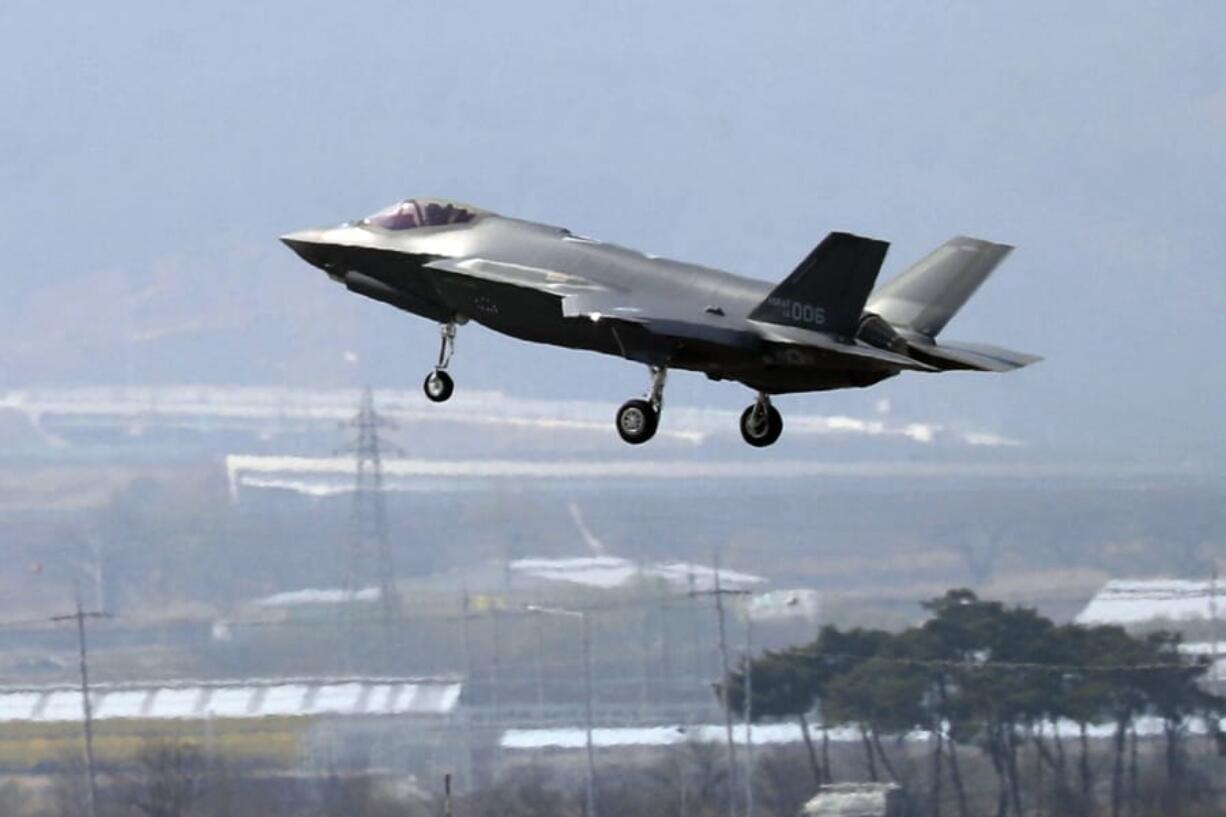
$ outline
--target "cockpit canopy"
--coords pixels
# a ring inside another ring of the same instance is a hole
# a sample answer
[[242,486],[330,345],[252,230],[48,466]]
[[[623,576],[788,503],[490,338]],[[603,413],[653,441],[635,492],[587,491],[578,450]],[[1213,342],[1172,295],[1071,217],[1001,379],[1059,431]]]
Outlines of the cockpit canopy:
[[440,199],[419,199],[404,200],[362,220],[361,224],[374,226],[389,230],[397,231],[425,227],[434,227],[471,222],[481,212],[475,208]]

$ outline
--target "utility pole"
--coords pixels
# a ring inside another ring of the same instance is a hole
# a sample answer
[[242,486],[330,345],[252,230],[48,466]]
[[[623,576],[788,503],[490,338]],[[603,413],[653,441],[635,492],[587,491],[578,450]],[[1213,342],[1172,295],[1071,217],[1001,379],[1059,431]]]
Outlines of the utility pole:
[[710,595],[714,597],[718,623],[718,647],[721,659],[722,671],[722,681],[720,687],[720,699],[724,711],[729,769],[729,800],[728,805],[730,817],[736,817],[737,783],[737,765],[732,711],[729,702],[728,694],[731,678],[731,671],[729,659],[723,598],[726,595],[748,595],[749,590],[725,589],[721,586],[719,562],[717,557],[714,561],[713,580],[713,591],[691,591],[691,597]]
[[1218,571],[1215,563],[1211,576],[1209,591],[1209,608],[1211,623],[1211,649],[1212,671],[1211,676],[1215,683],[1221,683],[1222,677],[1219,666],[1219,649],[1220,645],[1217,595],[1218,591]]
[[358,414],[342,425],[357,430],[357,438],[340,450],[354,454],[355,460],[355,477],[351,516],[352,530],[350,539],[345,582],[347,639],[353,638],[356,595],[369,576],[366,566],[368,558],[373,552],[375,563],[375,581],[379,591],[379,614],[382,627],[383,669],[389,671],[393,662],[393,642],[400,605],[397,592],[387,524],[386,499],[383,486],[382,451],[387,449],[397,453],[403,453],[398,447],[382,438],[379,429],[394,428],[395,424],[375,411],[372,390],[368,386],[363,392]]
[[537,671],[536,684],[538,719],[543,718],[545,703],[545,644],[543,624],[541,618],[537,617],[535,622],[536,626],[536,645]]
[[[470,637],[470,602],[468,590],[464,589],[462,597],[461,620],[461,634],[463,658],[465,671],[464,678],[464,686],[470,695],[475,695],[476,687]],[[464,728],[466,767],[466,777],[467,785],[472,786],[473,770],[473,731],[472,714],[464,716]]]
[[651,606],[644,605],[643,610],[641,656],[642,663],[639,690],[639,716],[645,723],[648,719],[651,678],[651,664],[652,652],[651,648],[652,634],[652,621]]
[[660,583],[657,588],[659,632],[658,655],[659,688],[666,690],[671,694],[671,689],[673,685],[673,668],[670,659],[671,650],[670,627],[671,620],[669,612],[668,599],[664,584]]
[[594,765],[593,732],[593,702],[590,625],[588,616],[585,612],[580,614],[582,632],[583,648],[585,695],[585,717],[587,774],[586,785],[587,817],[596,817],[594,786],[595,769]]
[[743,667],[745,681],[743,715],[745,726],[747,765],[745,779],[746,817],[754,817],[754,792],[753,788],[754,772],[754,745],[752,731],[752,700],[753,690],[752,681],[753,643],[752,639],[753,627],[752,612],[747,604],[745,610],[745,655]]
[[720,582],[719,561],[715,563],[714,582],[714,597],[718,620],[718,636],[722,670],[721,697],[724,709],[729,765],[729,809],[730,817],[735,817],[735,794],[737,771],[737,766],[733,728],[733,720],[728,696],[731,675],[729,666],[723,593]]
[[525,610],[536,614],[561,616],[580,619],[582,631],[584,674],[585,702],[586,759],[587,763],[586,784],[586,817],[596,817],[596,809],[594,789],[595,772],[593,738],[593,693],[591,655],[591,639],[588,611],[574,610],[536,605],[526,605]]
[[87,534],[86,542],[91,554],[92,559],[89,567],[94,588],[94,608],[97,612],[104,613],[108,610],[105,597],[104,557],[101,539],[95,534]]
[[490,667],[491,693],[491,703],[494,720],[501,725],[501,634],[499,624],[499,609],[495,604],[488,612],[491,630],[491,663]]
[[470,639],[470,598],[466,589],[462,594],[461,607],[461,637],[466,683],[473,684],[474,672]]
[[[692,667],[694,683],[701,683],[706,673],[707,662],[703,650],[700,646],[703,642],[698,612],[696,606],[690,605],[689,615],[692,634],[693,665]],[[695,575],[692,569],[687,573],[688,594],[692,599],[698,595]]]
[[87,782],[86,793],[86,817],[97,817],[97,798],[96,769],[93,742],[92,715],[92,705],[89,693],[90,689],[85,620],[103,618],[106,614],[99,612],[87,612],[83,610],[78,589],[75,595],[75,612],[67,615],[54,616],[50,620],[57,623],[72,620],[76,621],[79,659],[80,689],[82,704],[83,732]]

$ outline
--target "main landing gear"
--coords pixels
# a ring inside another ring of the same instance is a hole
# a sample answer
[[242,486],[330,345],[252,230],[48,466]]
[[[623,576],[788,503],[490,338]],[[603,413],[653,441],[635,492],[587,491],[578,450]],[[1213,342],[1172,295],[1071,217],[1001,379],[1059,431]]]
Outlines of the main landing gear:
[[446,371],[454,351],[456,331],[456,323],[449,322],[440,325],[441,341],[438,363],[431,373],[427,376],[423,384],[423,390],[427,398],[433,402],[440,403],[447,401],[454,392],[454,381]]
[[[651,366],[652,384],[646,399],[630,399],[619,408],[616,417],[617,430],[621,438],[629,444],[638,445],[646,442],[654,436],[658,428],[662,407],[664,387],[668,370],[661,366]],[[759,448],[769,446],[778,441],[783,429],[783,422],[780,413],[772,404],[768,394],[760,392],[754,404],[745,409],[740,418],[740,428],[743,439],[750,445]]]
[[754,404],[745,409],[740,418],[740,428],[743,439],[750,445],[756,447],[766,447],[777,441],[782,432],[783,426],[782,417],[776,408],[771,404],[769,395],[760,392]]
[[652,384],[647,399],[632,399],[623,404],[619,409],[616,416],[616,422],[618,433],[625,442],[636,445],[644,443],[651,439],[657,431],[662,407],[663,391],[667,375],[666,366],[651,366]]

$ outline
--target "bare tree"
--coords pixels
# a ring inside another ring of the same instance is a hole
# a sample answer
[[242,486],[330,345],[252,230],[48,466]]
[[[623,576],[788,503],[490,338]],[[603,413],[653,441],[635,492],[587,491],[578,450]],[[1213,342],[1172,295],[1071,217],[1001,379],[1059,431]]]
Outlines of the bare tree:
[[127,800],[137,812],[145,817],[188,817],[200,799],[206,770],[205,761],[199,749],[192,745],[178,740],[168,739],[149,743],[137,756],[136,768],[127,781]]

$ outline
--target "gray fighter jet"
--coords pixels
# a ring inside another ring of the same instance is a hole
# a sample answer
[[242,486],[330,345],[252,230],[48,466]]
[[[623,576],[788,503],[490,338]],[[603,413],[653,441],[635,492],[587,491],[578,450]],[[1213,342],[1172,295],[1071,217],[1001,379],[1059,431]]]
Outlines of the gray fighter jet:
[[967,237],[955,237],[874,293],[872,289],[889,244],[842,232],[831,233],[778,285],[642,253],[575,234],[566,229],[502,216],[450,200],[418,198],[403,201],[360,221],[284,235],[281,240],[303,258],[352,291],[441,324],[441,347],[436,365],[424,380],[425,395],[434,402],[447,401],[455,386],[448,373],[457,327],[471,320],[519,339],[610,354],[648,365],[652,383],[645,398],[627,401],[616,413],[616,429],[626,442],[639,445],[653,437],[660,419],[666,374],[672,368],[700,371],[713,380],[736,380],[757,391],[757,399],[741,414],[740,429],[745,442],[760,448],[776,442],[784,426],[771,395],[869,386],[904,371],[932,372],[952,370],[1009,371],[1039,360],[1034,356],[980,344],[936,342],[942,329],[1012,247]]

